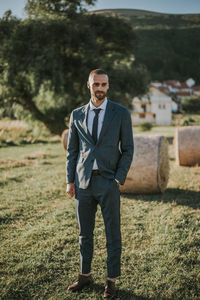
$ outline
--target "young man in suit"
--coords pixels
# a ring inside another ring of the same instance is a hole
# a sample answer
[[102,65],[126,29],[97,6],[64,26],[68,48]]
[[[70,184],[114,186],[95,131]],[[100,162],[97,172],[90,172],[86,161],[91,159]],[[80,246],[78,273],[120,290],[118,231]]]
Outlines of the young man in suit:
[[114,298],[116,295],[115,280],[120,274],[121,239],[120,224],[120,194],[119,185],[124,184],[133,156],[133,139],[131,118],[128,110],[124,107],[107,99],[106,95],[109,88],[109,82],[108,75],[102,69],[97,69],[90,72],[87,85],[90,90],[91,96],[89,103],[73,111],[70,120],[66,165],[67,194],[75,198],[76,214],[80,231],[79,237],[80,255],[80,273],[77,281],[67,289],[75,292],[92,283],[91,266],[93,251],[93,234],[95,222],[95,215],[98,203],[100,205],[102,214],[104,221],[106,234],[107,260],[107,280],[103,298]]

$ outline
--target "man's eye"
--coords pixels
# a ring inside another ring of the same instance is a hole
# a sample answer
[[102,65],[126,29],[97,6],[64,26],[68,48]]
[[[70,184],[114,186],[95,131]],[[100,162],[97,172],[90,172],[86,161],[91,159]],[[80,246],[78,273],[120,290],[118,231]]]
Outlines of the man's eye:
[[94,86],[97,87],[99,86],[99,83],[94,83]]
[[107,84],[108,83],[103,83],[102,85],[104,88]]

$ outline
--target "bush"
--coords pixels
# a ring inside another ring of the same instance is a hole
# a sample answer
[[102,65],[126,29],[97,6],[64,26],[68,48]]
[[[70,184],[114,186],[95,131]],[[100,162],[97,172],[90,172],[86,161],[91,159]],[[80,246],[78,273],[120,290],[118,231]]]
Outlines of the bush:
[[153,123],[147,122],[143,122],[145,123],[141,123],[139,126],[140,130],[143,131],[150,131],[151,130],[153,125],[151,124]]
[[181,104],[182,104],[182,108],[185,112],[192,113],[200,113],[200,97],[198,96],[193,96],[191,97],[182,99]]
[[59,137],[53,136],[51,134],[47,128],[45,127],[43,123],[36,121],[28,122],[17,120],[11,120],[7,118],[0,120],[0,147],[1,147],[9,145],[16,145],[29,144],[41,142],[45,143],[50,142],[56,142],[60,141]]
[[181,126],[187,126],[194,125],[195,121],[196,122],[193,118],[189,117],[190,118],[184,118],[181,123]]

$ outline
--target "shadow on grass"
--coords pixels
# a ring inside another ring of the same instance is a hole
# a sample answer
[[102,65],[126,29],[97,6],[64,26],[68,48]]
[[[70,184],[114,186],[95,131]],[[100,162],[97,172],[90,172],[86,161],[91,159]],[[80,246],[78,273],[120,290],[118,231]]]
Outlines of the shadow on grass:
[[19,183],[23,182],[24,178],[25,180],[24,176],[18,176],[16,177],[12,177],[5,179],[7,180],[0,181],[0,186],[3,186],[9,184],[9,182],[14,182]]
[[186,190],[177,188],[169,188],[162,194],[152,194],[146,195],[140,194],[142,195],[126,194],[122,194],[122,196],[127,198],[129,199],[133,199],[145,201],[154,201],[166,203],[173,203],[177,205],[187,206],[196,209],[200,208],[200,192],[190,190]]
[[[132,300],[150,300],[151,298],[144,297],[140,296],[136,296],[134,293],[129,290],[123,289],[118,289],[117,296],[116,300],[117,299]],[[94,293],[94,291],[96,295],[100,296],[99,300],[100,299],[103,299],[104,290],[105,286],[102,284],[94,283],[94,284],[90,286],[83,290],[87,293],[88,297],[90,293]]]
[[5,224],[9,224],[15,221],[20,218],[23,214],[23,211],[15,214],[6,214],[2,216],[0,216],[0,225]]

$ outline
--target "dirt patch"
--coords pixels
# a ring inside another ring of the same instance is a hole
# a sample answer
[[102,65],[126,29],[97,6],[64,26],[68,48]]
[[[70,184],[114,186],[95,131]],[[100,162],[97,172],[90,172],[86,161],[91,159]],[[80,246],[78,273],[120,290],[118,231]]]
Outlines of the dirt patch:
[[27,160],[21,160],[21,161],[9,159],[2,159],[4,160],[0,160],[0,169],[3,169],[14,168],[28,166],[32,165],[32,162],[31,162]]
[[46,158],[51,156],[52,155],[42,152],[35,152],[28,155],[25,155],[24,158],[30,160],[32,160],[42,158]]

